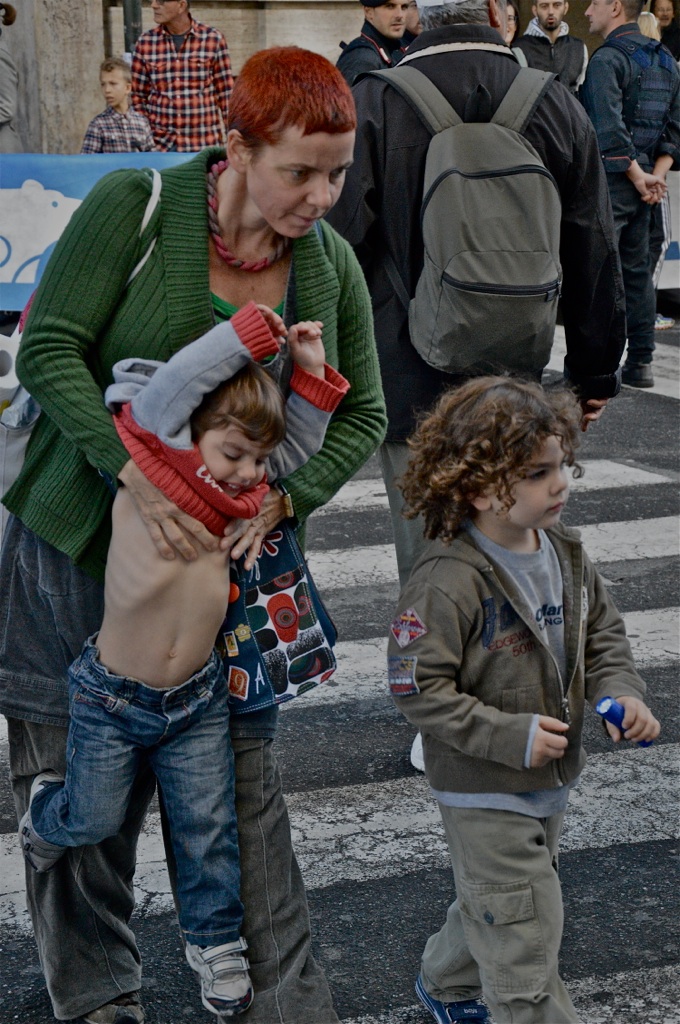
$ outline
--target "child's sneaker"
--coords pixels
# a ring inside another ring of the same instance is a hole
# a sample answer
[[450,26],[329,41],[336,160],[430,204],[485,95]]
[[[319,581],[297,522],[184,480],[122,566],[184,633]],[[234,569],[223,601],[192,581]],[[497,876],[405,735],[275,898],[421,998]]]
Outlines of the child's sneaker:
[[242,937],[235,941],[219,945],[204,947],[186,943],[186,957],[191,967],[201,977],[201,991],[203,1004],[208,1010],[225,1017],[234,1016],[243,1012],[249,1008],[253,1000],[253,989],[248,970],[249,964],[247,958],[240,954],[247,949],[247,944]]
[[673,328],[675,325],[675,321],[673,318],[667,317],[657,313],[655,319],[654,330],[667,330]]
[[490,1022],[488,1010],[479,999],[457,1001],[444,1003],[429,995],[424,988],[420,976],[416,982],[415,989],[417,996],[439,1024],[458,1024],[458,1022],[471,1021]]
[[64,778],[55,771],[49,770],[36,775],[31,786],[29,805],[19,824],[19,839],[24,858],[37,872],[43,873],[50,870],[65,852],[65,847],[55,845],[44,840],[37,835],[33,829],[31,818],[31,806],[35,797],[45,786],[64,782]]

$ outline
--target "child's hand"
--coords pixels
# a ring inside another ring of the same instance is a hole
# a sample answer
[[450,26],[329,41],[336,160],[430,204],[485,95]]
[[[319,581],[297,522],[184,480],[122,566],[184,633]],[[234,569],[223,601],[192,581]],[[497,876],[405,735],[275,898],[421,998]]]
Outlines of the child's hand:
[[256,304],[257,308],[264,318],[273,336],[281,342],[286,335],[286,329],[285,324],[282,318],[268,306],[261,304]]
[[325,377],[325,352],[322,340],[322,333],[323,323],[319,321],[298,323],[292,326],[288,334],[288,343],[292,357],[297,364],[308,372],[321,378]]
[[532,768],[542,767],[554,759],[559,759],[563,757],[568,745],[567,737],[563,735],[569,728],[568,724],[554,718],[546,716],[539,716],[537,729],[532,747],[530,764]]
[[615,699],[626,709],[623,721],[623,732],[610,722],[605,721],[606,728],[614,742],[619,742],[622,738],[636,742],[652,741],[657,738],[660,732],[660,724],[655,718],[649,708],[640,700],[632,696],[620,696]]

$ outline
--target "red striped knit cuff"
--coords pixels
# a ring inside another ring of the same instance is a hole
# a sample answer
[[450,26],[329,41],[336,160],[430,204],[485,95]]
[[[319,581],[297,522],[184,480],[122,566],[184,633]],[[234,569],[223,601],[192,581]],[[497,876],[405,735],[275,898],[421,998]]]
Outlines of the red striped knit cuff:
[[249,351],[254,361],[259,362],[268,356],[276,355],[279,350],[278,344],[261,312],[257,307],[254,301],[251,301],[231,317],[230,322],[242,343]]
[[350,388],[349,382],[336,370],[327,364],[324,365],[325,379],[310,373],[295,363],[290,385],[292,390],[323,412],[332,413],[337,407]]

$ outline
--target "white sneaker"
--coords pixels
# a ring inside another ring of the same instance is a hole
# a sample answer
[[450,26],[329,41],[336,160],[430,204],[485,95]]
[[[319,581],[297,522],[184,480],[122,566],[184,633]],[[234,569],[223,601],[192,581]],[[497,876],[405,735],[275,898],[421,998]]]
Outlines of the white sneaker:
[[235,941],[219,945],[204,947],[187,943],[185,947],[186,957],[191,967],[201,977],[201,992],[203,1005],[213,1013],[227,1017],[234,1016],[243,1012],[249,1008],[253,1000],[253,989],[248,970],[249,964],[247,958],[240,954],[247,949],[247,943],[242,937]]
[[31,818],[31,806],[35,797],[45,786],[64,782],[64,778],[55,771],[50,769],[35,776],[30,791],[29,805],[19,824],[19,839],[24,858],[37,872],[42,873],[49,871],[65,852],[65,847],[55,845],[43,839],[34,831]]
[[410,762],[415,769],[421,772],[425,772],[425,769],[422,736],[418,733],[413,742],[410,754]]

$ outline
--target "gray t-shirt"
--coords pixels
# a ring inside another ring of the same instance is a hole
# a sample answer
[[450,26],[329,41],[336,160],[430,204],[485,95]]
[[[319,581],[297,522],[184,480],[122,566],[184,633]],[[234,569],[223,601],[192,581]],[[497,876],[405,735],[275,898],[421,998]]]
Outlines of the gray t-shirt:
[[468,523],[467,528],[478,548],[510,575],[524,598],[529,612],[542,634],[554,657],[562,679],[566,676],[563,605],[563,581],[557,553],[544,530],[537,530],[539,545],[538,551],[527,553],[515,552],[499,545],[485,535],[474,524]]

